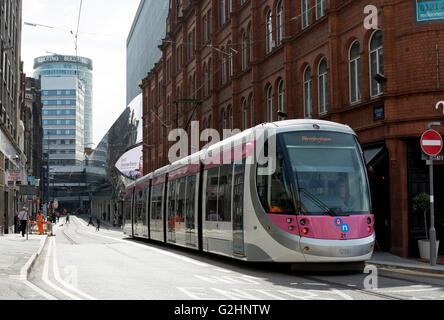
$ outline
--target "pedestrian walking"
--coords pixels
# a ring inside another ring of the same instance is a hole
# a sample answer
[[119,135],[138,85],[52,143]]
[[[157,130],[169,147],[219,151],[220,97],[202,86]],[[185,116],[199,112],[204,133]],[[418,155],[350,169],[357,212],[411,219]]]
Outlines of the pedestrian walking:
[[91,226],[90,225],[94,226],[93,222],[93,218],[94,217],[90,216],[89,221],[87,226]]
[[16,211],[14,215],[14,232],[15,234],[19,233],[19,223],[18,212]]
[[59,222],[60,216],[60,212],[58,211],[56,212],[57,224]]
[[23,209],[19,212],[18,217],[18,218],[20,221],[21,230],[22,234],[22,237],[24,237],[26,232],[27,223],[28,219],[28,211],[27,207],[23,207]]
[[70,222],[70,214],[68,211],[66,214],[66,219],[65,224],[71,223]]
[[97,222],[96,220],[97,224],[96,231],[100,231],[100,221],[101,223],[100,217],[97,217]]

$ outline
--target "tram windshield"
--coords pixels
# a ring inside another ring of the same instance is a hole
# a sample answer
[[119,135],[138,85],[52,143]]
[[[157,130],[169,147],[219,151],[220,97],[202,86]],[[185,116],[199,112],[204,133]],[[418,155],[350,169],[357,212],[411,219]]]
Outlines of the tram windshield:
[[276,169],[271,176],[257,176],[259,196],[264,207],[269,213],[312,215],[329,215],[334,216],[345,215],[370,214],[370,205],[368,185],[365,170],[357,140],[353,135],[332,132],[310,131],[308,132],[294,132],[279,134],[277,140],[277,154]]

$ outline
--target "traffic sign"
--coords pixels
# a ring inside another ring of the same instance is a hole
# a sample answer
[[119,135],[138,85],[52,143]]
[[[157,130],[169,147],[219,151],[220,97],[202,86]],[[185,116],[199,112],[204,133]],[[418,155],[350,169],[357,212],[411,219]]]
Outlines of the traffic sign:
[[427,155],[432,157],[438,155],[441,151],[443,147],[443,142],[442,138],[440,134],[434,130],[426,130],[428,131],[424,132],[421,138],[420,144],[423,151]]

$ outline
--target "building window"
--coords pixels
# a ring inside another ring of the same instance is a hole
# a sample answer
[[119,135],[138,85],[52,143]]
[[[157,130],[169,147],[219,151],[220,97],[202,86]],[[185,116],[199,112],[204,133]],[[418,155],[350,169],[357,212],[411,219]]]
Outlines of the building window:
[[267,111],[267,121],[269,122],[273,122],[273,89],[271,85],[270,84],[267,88],[266,93],[267,101],[266,99]]
[[253,60],[253,29],[250,25],[249,32],[249,62],[251,63]]
[[223,26],[224,25],[226,21],[225,0],[221,0],[220,3],[221,22],[221,26]]
[[208,20],[206,14],[203,19],[203,37],[205,44],[208,40]]
[[371,96],[374,97],[379,95],[383,93],[384,89],[384,85],[379,83],[374,79],[377,73],[383,74],[384,70],[383,69],[383,53],[382,34],[382,30],[377,30],[372,36],[370,42],[370,62],[371,92]]
[[316,0],[316,19],[319,19],[325,15],[325,0]]
[[227,129],[227,124],[226,111],[224,110],[222,110],[222,128],[223,130]]
[[252,95],[250,98],[250,102],[249,106],[250,110],[250,126],[253,127],[254,125],[254,100]]
[[233,73],[233,55],[232,46],[230,42],[227,46],[228,60],[228,80],[231,80]]
[[247,103],[245,99],[243,99],[241,104],[242,106],[242,130],[246,130],[248,127],[248,119],[247,121],[248,116],[248,112]]
[[272,15],[271,10],[268,10],[266,16],[266,53],[268,53],[272,51],[273,47],[273,39],[272,20]]
[[301,12],[302,12],[301,16],[302,28],[306,28],[309,24],[309,14],[310,10],[309,5],[309,0],[301,0]]
[[312,84],[311,73],[311,69],[308,65],[304,71],[303,80],[304,84],[303,86],[304,90],[303,94],[304,102],[304,117],[309,119],[312,118]]
[[[226,53],[224,52],[222,52],[222,84],[225,84],[227,80],[226,69],[227,69],[226,64]],[[224,49],[221,50],[224,51]]]
[[228,109],[228,118],[229,116],[228,120],[229,128],[231,130],[233,130],[234,126],[233,117],[233,111],[231,106],[229,106]]
[[326,58],[324,58],[320,61],[319,65],[318,74],[318,88],[319,110],[319,114],[325,114],[328,110],[328,83],[327,66],[327,62]]
[[356,40],[352,45],[350,49],[349,56],[349,70],[350,92],[350,103],[355,103],[361,101],[362,96],[361,89],[361,72],[360,49],[360,43]]
[[[285,100],[284,83],[285,82],[281,79],[278,84],[278,111],[282,113],[286,113]],[[283,117],[279,116],[279,120],[282,120],[282,118]]]
[[244,31],[242,34],[242,51],[241,56],[242,62],[241,64],[242,70],[245,70],[247,66],[247,43],[246,34]]
[[283,20],[283,11],[282,0],[278,3],[276,11],[276,36],[277,46],[279,46],[282,44],[283,38],[283,30],[284,32],[283,25],[284,27]]

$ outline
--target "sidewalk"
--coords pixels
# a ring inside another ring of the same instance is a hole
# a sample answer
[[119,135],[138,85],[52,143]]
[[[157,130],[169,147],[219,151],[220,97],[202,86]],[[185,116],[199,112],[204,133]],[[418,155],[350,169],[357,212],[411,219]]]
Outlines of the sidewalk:
[[[367,263],[383,266],[398,268],[413,270],[422,272],[438,274],[444,274],[444,264],[438,264],[435,266],[431,266],[429,262],[424,262],[414,259],[408,259],[397,256],[387,252],[375,251],[372,257]],[[441,260],[437,262],[441,262]]]
[[27,240],[19,234],[8,234],[0,237],[0,300],[24,300],[45,299],[41,296],[26,283],[29,270],[36,259],[41,252],[48,236],[29,235]]

